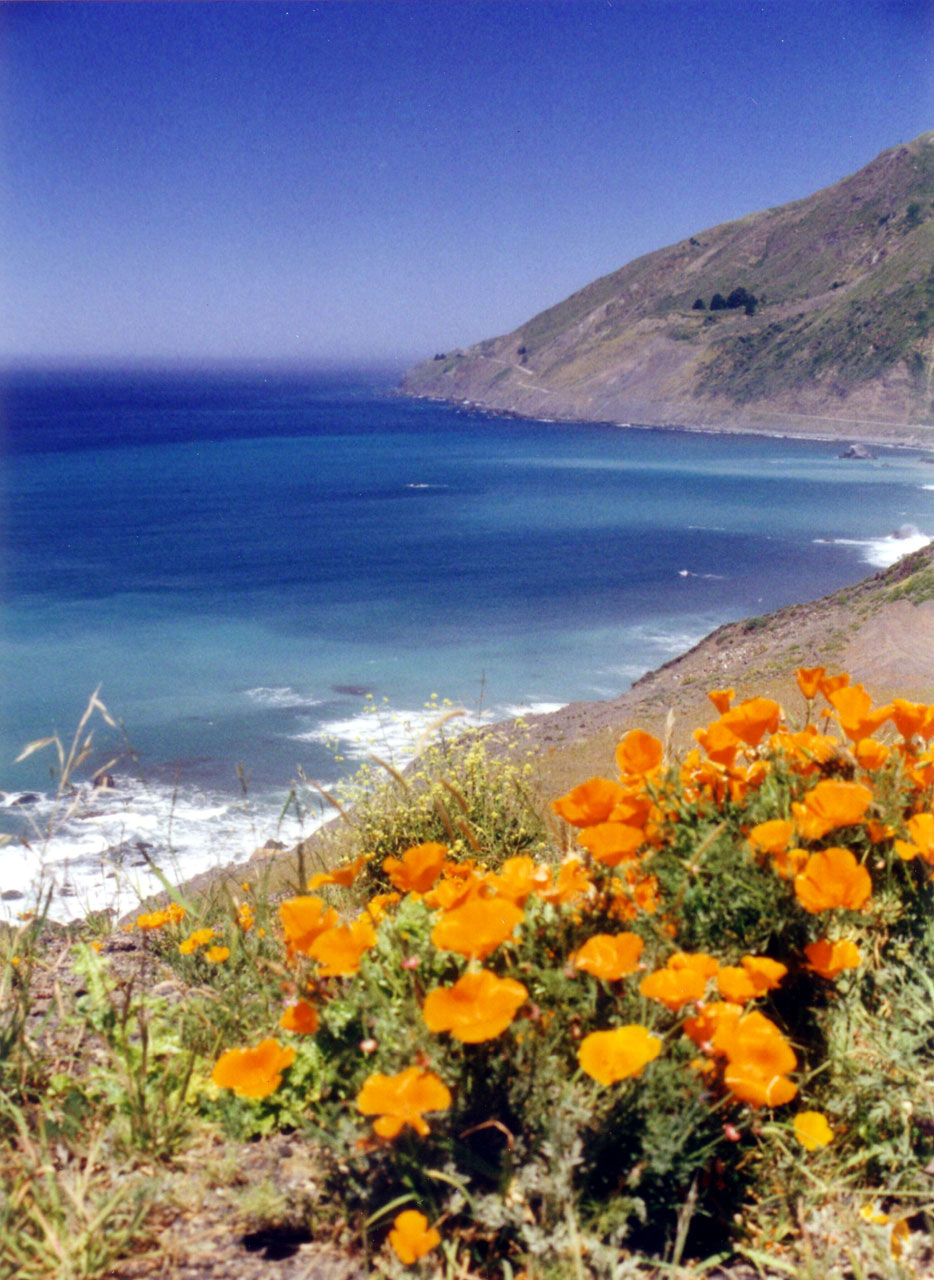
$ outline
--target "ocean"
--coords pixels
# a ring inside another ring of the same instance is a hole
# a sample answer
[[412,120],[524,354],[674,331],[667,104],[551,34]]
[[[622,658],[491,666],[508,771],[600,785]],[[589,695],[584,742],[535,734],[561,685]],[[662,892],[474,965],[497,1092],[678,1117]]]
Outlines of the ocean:
[[[934,528],[934,467],[917,452],[879,449],[872,461],[841,460],[839,443],[517,420],[391,394],[394,371],[308,373],[252,370],[201,372],[20,370],[3,377],[0,488],[3,610],[0,634],[0,825],[15,838],[0,851],[0,909],[16,917],[41,883],[53,886],[52,916],[63,920],[106,905],[122,911],[155,887],[153,861],[171,878],[247,857],[268,838],[293,843],[320,818],[282,810],[300,772],[330,787],[372,752],[401,765],[440,708],[463,707],[471,724],[552,709],[572,700],[610,698],[723,622],[812,598],[857,579],[925,542]],[[26,744],[57,735],[66,748],[94,690],[116,726],[94,713],[87,727],[94,734],[78,791],[56,803],[58,761],[54,742],[15,762]],[[105,764],[116,786],[93,792],[85,782]]]

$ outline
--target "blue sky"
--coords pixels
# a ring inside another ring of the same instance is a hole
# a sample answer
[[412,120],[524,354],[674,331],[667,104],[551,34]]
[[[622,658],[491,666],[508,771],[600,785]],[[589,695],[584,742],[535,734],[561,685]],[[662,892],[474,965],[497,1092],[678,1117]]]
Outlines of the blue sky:
[[0,360],[160,360],[407,361],[503,332],[632,258],[719,222],[808,194],[859,168],[884,149],[934,127],[934,0],[527,0],[334,0],[328,3],[0,3],[0,235]]

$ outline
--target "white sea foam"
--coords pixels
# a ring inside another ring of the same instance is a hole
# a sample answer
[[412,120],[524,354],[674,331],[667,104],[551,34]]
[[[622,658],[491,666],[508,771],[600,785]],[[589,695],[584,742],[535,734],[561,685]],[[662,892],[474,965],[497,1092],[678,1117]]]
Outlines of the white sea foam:
[[245,691],[246,696],[259,705],[275,708],[295,708],[316,705],[320,700],[305,696],[288,686],[259,686]]
[[116,777],[114,789],[82,789],[67,805],[43,795],[22,809],[22,833],[29,845],[15,839],[0,850],[1,918],[14,919],[22,910],[34,907],[38,893],[53,890],[49,916],[61,921],[77,918],[92,910],[113,909],[119,915],[132,910],[140,899],[165,887],[152,864],[173,884],[207,870],[247,860],[256,848],[272,837],[291,845],[323,820],[310,818],[300,830],[296,819],[278,826],[283,797],[258,797],[240,801],[190,788],[142,784],[131,778]]
[[921,549],[931,543],[931,538],[912,525],[908,525],[887,536],[867,539],[836,538],[831,540],[823,539],[815,539],[816,543],[830,541],[834,545],[848,545],[862,548],[862,558],[864,562],[876,568],[887,568],[905,556]]
[[327,721],[309,731],[291,736],[299,740],[339,744],[341,756],[358,761],[375,754],[397,767],[403,767],[411,761],[429,738],[435,739],[443,733],[447,738],[500,717],[489,711],[478,716],[458,708],[432,707],[415,710],[403,710],[375,707],[346,718]]
[[542,700],[538,701],[533,701],[525,703],[510,704],[501,708],[502,718],[515,719],[526,716],[551,714],[561,709],[567,704],[563,702],[546,701]]

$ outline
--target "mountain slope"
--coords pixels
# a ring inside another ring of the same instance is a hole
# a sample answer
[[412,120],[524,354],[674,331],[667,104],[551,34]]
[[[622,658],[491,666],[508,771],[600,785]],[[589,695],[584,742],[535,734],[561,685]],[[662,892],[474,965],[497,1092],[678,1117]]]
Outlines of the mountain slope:
[[[423,362],[405,374],[402,391],[534,416],[789,431],[881,439],[934,440],[934,135],[933,131],[883,153],[856,174],[799,201],[721,225],[637,259],[535,317],[510,334]],[[716,295],[733,306],[710,307]]]

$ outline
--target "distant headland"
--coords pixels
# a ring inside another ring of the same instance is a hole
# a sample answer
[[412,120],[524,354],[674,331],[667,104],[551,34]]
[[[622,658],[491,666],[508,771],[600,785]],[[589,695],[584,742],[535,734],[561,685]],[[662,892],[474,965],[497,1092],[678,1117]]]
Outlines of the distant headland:
[[465,349],[438,353],[407,371],[400,388],[405,394],[469,403],[481,408],[539,418],[793,434],[934,447],[934,130],[884,152],[860,171],[803,199],[723,224],[644,256],[599,279],[509,333]]

